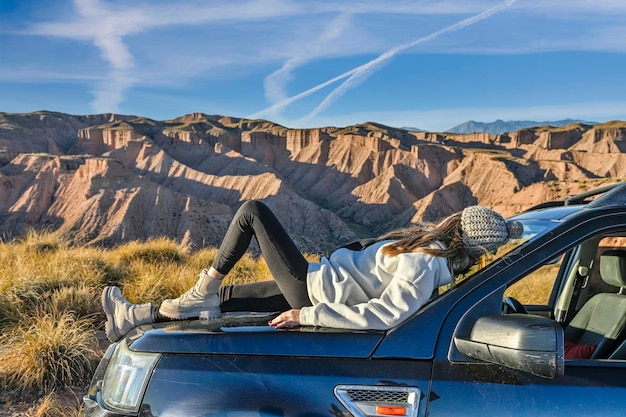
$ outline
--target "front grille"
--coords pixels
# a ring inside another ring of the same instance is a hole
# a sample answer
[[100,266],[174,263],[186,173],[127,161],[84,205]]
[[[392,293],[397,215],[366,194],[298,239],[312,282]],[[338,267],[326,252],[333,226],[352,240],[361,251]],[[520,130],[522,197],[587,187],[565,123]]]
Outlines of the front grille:
[[408,417],[415,417],[418,413],[421,394],[421,390],[416,387],[397,386],[385,385],[337,385],[334,390],[335,395],[351,414],[356,417],[377,417],[386,414],[378,414],[379,407],[404,407],[405,413],[404,415]]
[[408,393],[404,392],[385,390],[359,389],[347,389],[346,393],[353,402],[374,402],[397,403],[406,403],[408,400]]

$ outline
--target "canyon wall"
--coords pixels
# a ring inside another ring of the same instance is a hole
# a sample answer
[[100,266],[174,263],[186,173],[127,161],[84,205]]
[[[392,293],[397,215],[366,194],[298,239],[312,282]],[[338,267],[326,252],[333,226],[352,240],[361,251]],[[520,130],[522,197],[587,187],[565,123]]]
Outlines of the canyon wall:
[[18,237],[33,227],[55,230],[80,244],[112,245],[131,240],[167,236],[195,247],[218,245],[235,210],[247,199],[262,199],[274,210],[303,251],[322,253],[355,238],[375,235],[413,223],[438,219],[471,204],[482,204],[510,216],[540,202],[557,199],[626,178],[626,122],[616,121],[593,126],[577,124],[557,128],[541,127],[494,135],[485,133],[463,134],[407,131],[370,122],[355,126],[308,129],[290,129],[268,121],[195,113],[162,122],[134,116],[109,114],[80,116],[49,112],[23,114],[0,113],[0,232],[3,239]]

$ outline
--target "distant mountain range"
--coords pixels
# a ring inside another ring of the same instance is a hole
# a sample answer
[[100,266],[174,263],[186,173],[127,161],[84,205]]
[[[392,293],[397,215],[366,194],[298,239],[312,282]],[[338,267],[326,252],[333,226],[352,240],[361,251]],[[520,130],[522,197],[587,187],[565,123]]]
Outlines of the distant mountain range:
[[484,133],[499,134],[516,131],[520,129],[542,126],[548,126],[559,127],[571,124],[580,123],[588,125],[594,125],[598,123],[596,122],[570,119],[566,119],[558,121],[544,121],[540,122],[534,121],[504,121],[499,119],[495,121],[487,123],[483,122],[478,122],[471,120],[456,126],[446,131],[448,132],[461,134],[478,133]]

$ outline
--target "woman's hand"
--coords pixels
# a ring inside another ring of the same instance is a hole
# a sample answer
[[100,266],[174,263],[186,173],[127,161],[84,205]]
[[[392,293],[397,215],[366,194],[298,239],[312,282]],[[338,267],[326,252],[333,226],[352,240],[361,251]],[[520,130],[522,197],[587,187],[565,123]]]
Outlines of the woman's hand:
[[276,328],[281,328],[296,327],[300,325],[299,317],[300,315],[300,309],[292,309],[282,313],[268,323],[271,327]]

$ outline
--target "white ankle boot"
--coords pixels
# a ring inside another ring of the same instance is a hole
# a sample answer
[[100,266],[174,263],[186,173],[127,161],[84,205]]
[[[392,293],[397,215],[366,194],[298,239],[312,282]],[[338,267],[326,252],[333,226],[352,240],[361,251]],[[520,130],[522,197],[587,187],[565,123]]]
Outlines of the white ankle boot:
[[143,324],[153,323],[154,307],[151,303],[136,305],[129,302],[122,296],[119,288],[114,286],[108,286],[103,290],[102,297],[102,305],[107,318],[105,329],[107,337],[111,342],[115,342],[121,338],[134,328]]
[[222,281],[214,278],[208,275],[208,269],[200,272],[199,278],[195,286],[179,297],[175,299],[167,299],[163,301],[159,309],[159,314],[172,319],[184,319],[201,317],[204,318],[217,318],[221,317],[221,311],[219,305],[218,291]]

